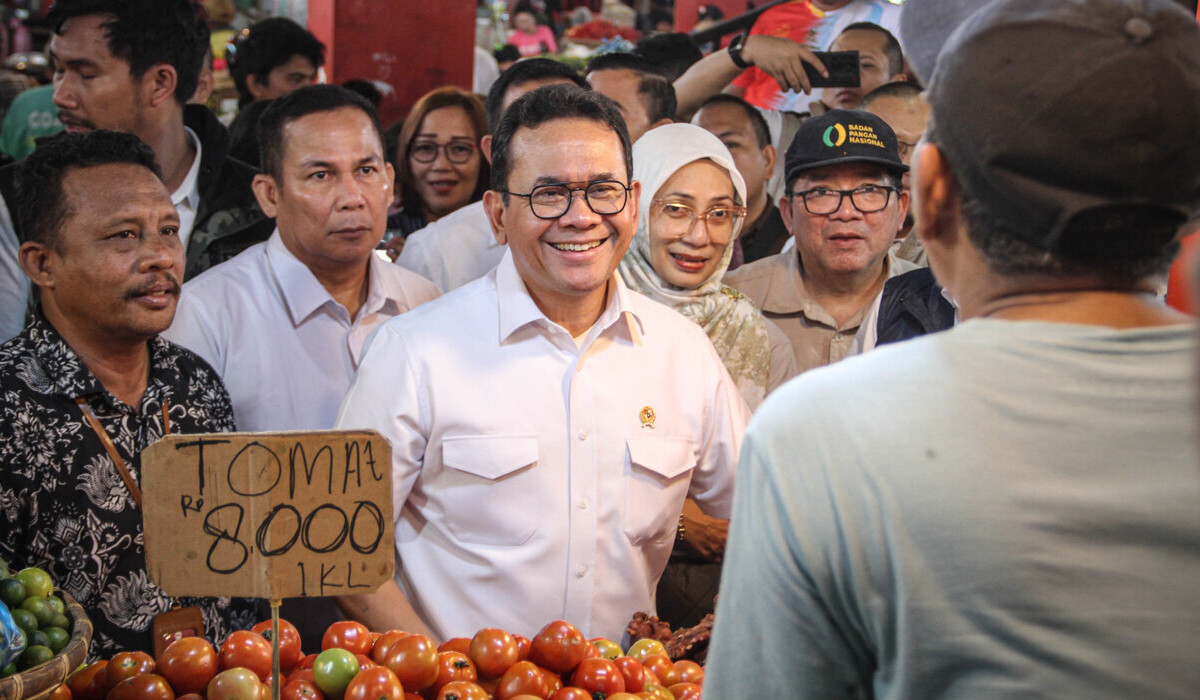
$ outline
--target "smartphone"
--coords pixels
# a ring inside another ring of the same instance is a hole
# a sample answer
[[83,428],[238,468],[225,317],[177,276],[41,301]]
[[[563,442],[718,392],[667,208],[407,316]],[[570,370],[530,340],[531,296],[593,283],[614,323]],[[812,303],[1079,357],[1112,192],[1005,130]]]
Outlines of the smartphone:
[[824,65],[829,73],[829,77],[825,78],[812,66],[807,63],[803,64],[812,88],[837,87],[860,87],[859,51],[822,52],[818,50],[815,55]]

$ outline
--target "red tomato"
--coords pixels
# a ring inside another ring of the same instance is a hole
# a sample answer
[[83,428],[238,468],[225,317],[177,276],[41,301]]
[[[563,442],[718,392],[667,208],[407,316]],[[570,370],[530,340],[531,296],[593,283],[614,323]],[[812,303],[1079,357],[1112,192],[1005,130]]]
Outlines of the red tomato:
[[282,683],[284,687],[288,684],[294,681],[301,680],[307,681],[315,684],[313,671],[311,668],[303,669],[296,668],[283,679]]
[[530,639],[521,635],[513,635],[515,641],[517,642],[519,651],[519,660],[527,660],[531,647],[532,643]]
[[583,689],[574,687],[567,686],[560,689],[551,694],[548,700],[593,700],[593,696]]
[[154,672],[156,666],[154,660],[150,655],[140,651],[132,651],[130,652],[119,652],[113,656],[105,670],[106,682],[106,694],[112,690],[117,685],[125,680],[134,676]]
[[703,667],[692,660],[682,659],[674,663],[675,670],[678,672],[680,683],[690,683],[698,685],[702,685],[705,671]]
[[47,700],[72,700],[72,693],[69,687],[64,683],[56,687]]
[[477,669],[470,659],[464,654],[454,651],[444,651],[438,653],[438,676],[431,688],[432,692],[436,694],[447,684],[454,681],[464,681],[475,683],[478,679]]
[[203,694],[195,693],[189,693],[185,694],[176,696],[176,700],[205,700],[205,696]]
[[246,668],[252,671],[258,676],[260,681],[270,676],[272,671],[272,652],[271,643],[258,633],[246,630],[239,630],[228,635],[222,644],[219,655],[219,663],[220,669]]
[[404,691],[400,681],[393,672],[383,666],[374,666],[359,673],[351,680],[344,693],[344,700],[404,700]]
[[248,669],[239,667],[225,670],[217,674],[210,682],[205,693],[207,700],[263,700],[263,691],[264,687],[256,673]]
[[674,664],[667,656],[656,655],[646,658],[642,663],[648,671],[653,672],[656,677],[664,687],[669,687],[679,682],[679,675],[675,668]]
[[588,648],[593,648],[580,631],[568,622],[561,620],[556,620],[547,624],[533,639],[528,659],[538,665],[558,673],[566,673],[571,671],[585,658]]
[[380,635],[373,643],[371,654],[371,658],[376,664],[383,665],[386,660],[387,654],[391,646],[396,640],[409,635],[409,633],[397,630],[391,630]]
[[369,654],[372,647],[370,632],[366,626],[354,621],[337,621],[328,627],[322,639],[322,650],[333,648],[340,648],[348,650],[353,654]]
[[469,646],[472,639],[464,637],[455,637],[444,642],[436,649],[440,653],[447,651],[453,651],[461,653],[465,655],[469,655]]
[[175,700],[175,694],[166,679],[156,673],[142,673],[126,679],[115,686],[106,696],[107,700]]
[[[296,666],[304,655],[301,649],[301,637],[296,627],[291,623],[281,618],[279,622],[279,655],[281,674],[287,674]],[[268,620],[254,625],[250,630],[261,635],[270,642],[272,637],[272,622]]]
[[608,700],[644,700],[641,696],[626,692],[618,693],[608,696]]
[[539,667],[547,684],[548,691],[552,693],[563,687],[564,685],[562,676],[546,669]]
[[470,640],[468,654],[482,678],[499,678],[513,664],[521,660],[518,642],[507,632],[498,628],[482,628]]
[[642,663],[631,657],[626,656],[622,656],[613,660],[613,664],[618,668],[622,675],[625,685],[626,692],[635,693],[642,692],[646,683],[646,672]]
[[373,661],[371,657],[363,654],[356,654],[355,657],[359,662],[360,670],[367,670],[365,669],[376,667],[381,665]]
[[101,660],[93,663],[76,672],[68,679],[67,684],[74,700],[102,700],[106,691],[106,668],[109,660]]
[[673,695],[676,700],[701,700],[702,688],[700,685],[693,683],[679,683],[669,686],[668,691]]
[[281,692],[281,700],[325,700],[324,695],[312,680],[307,680],[299,679],[285,683]]
[[510,667],[502,676],[497,687],[497,700],[510,700],[514,697],[523,693],[534,695],[540,698],[547,698],[550,692],[541,669],[533,663],[528,661],[520,661]]
[[640,695],[647,700],[676,700],[671,692],[666,688],[658,684],[648,684]]
[[170,644],[162,653],[158,659],[157,670],[170,684],[174,691],[178,694],[202,693],[218,670],[218,658],[216,650],[206,639],[199,637],[183,637]]
[[594,694],[601,693],[605,695],[626,691],[623,675],[616,665],[605,659],[597,657],[584,659],[575,669],[571,677],[570,685],[580,688]]
[[394,672],[408,691],[418,691],[430,687],[436,681],[438,674],[438,655],[433,640],[424,635],[412,634],[398,640],[392,645],[384,665]]
[[475,683],[466,681],[452,681],[441,688],[435,700],[491,700],[491,696],[482,687]]

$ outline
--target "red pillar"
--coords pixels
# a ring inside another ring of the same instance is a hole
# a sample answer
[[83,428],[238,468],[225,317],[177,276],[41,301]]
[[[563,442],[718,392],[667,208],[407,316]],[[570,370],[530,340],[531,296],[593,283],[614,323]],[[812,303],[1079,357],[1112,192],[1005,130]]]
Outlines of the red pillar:
[[308,0],[308,27],[327,47],[326,71],[331,84],[357,78],[386,82],[394,88],[396,95],[385,98],[380,108],[380,116],[385,126],[403,117],[419,97],[434,88],[449,84],[471,90],[474,57],[475,3],[462,0]]

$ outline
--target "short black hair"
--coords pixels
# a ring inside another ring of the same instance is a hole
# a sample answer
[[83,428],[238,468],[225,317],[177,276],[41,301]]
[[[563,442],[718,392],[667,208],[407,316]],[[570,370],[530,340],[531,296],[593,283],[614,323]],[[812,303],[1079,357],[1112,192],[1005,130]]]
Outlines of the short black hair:
[[679,32],[650,35],[641,39],[635,44],[634,53],[646,59],[654,68],[659,73],[672,83],[676,80],[689,68],[704,56],[697,45],[688,34]]
[[534,129],[545,123],[559,119],[583,119],[598,122],[613,130],[618,136],[623,153],[627,179],[632,178],[632,150],[626,125],[615,102],[604,95],[575,86],[558,84],[539,87],[516,100],[503,115],[492,139],[491,190],[506,191],[512,168],[511,143],[518,130],[522,128]]
[[177,78],[174,96],[179,105],[185,104],[196,91],[205,53],[209,46],[208,28],[188,0],[57,0],[46,15],[56,33],[61,33],[64,23],[78,17],[100,14],[112,16],[103,25],[107,33],[107,48],[112,55],[128,62],[131,76],[139,80],[153,65],[168,64],[174,68]]
[[273,101],[269,99],[255,101],[239,109],[235,117],[229,126],[229,137],[230,143],[228,152],[229,156],[261,169],[261,161],[258,138],[258,123],[262,114]]
[[673,85],[643,57],[631,52],[610,52],[593,57],[588,63],[584,72],[585,76],[604,70],[628,70],[638,74],[641,78],[637,88],[638,98],[651,125],[663,119],[674,120],[677,107],[677,101]]
[[898,39],[887,29],[874,23],[862,21],[853,23],[844,28],[838,36],[852,30],[869,31],[877,32],[884,37],[884,52],[889,64],[888,77],[894,76],[904,71],[904,55]]
[[341,86],[366,98],[377,110],[383,99],[383,94],[379,89],[372,81],[361,79],[352,79],[343,82]]
[[569,81],[584,89],[588,88],[587,83],[574,68],[567,64],[547,58],[536,57],[518,61],[502,73],[489,90],[486,102],[486,108],[489,130],[494,133],[499,126],[504,98],[509,88],[528,82],[538,81],[555,78],[561,78]]
[[493,50],[493,57],[498,63],[505,62],[515,62],[521,59],[519,50],[516,46],[509,44],[505,44]]
[[227,62],[239,96],[239,104],[244,105],[254,100],[247,87],[247,77],[252,75],[260,82],[265,82],[274,68],[285,63],[296,55],[306,57],[316,69],[324,65],[325,46],[313,35],[294,21],[281,17],[273,17],[258,22],[234,38],[233,44],[227,51]]
[[891,97],[901,99],[908,103],[915,102],[920,98],[923,91],[920,85],[912,81],[896,81],[882,84],[864,95],[857,108],[863,110],[867,109],[871,103],[878,99]]
[[40,144],[34,152],[18,165],[15,175],[16,193],[15,202],[17,219],[24,239],[57,248],[59,241],[59,228],[71,209],[63,188],[63,181],[70,170],[112,164],[131,164],[144,167],[161,180],[162,174],[152,150],[136,136],[130,133],[105,130],[97,130],[83,133],[68,133]]
[[762,113],[754,106],[742,98],[732,94],[718,93],[707,98],[700,106],[697,113],[707,107],[719,105],[731,105],[740,108],[747,116],[750,121],[754,131],[758,148],[763,149],[772,143],[768,124]]
[[284,131],[288,124],[310,114],[329,111],[347,107],[359,109],[369,117],[379,141],[383,158],[384,136],[377,112],[364,97],[337,85],[320,84],[302,87],[272,101],[260,117],[257,128],[262,170],[278,182],[282,180],[282,164],[285,150]]

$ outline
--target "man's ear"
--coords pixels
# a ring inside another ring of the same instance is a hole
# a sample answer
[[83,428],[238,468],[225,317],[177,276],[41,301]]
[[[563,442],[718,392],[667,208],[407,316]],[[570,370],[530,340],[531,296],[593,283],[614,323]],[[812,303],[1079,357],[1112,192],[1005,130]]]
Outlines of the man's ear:
[[277,218],[278,210],[278,186],[273,176],[261,173],[254,176],[252,183],[252,189],[264,214],[271,218]]
[[912,178],[914,227],[913,231],[926,246],[949,242],[958,235],[961,221],[958,206],[958,187],[953,173],[944,155],[936,145],[928,142],[922,142],[914,153]]
[[777,150],[773,144],[769,144],[761,149],[762,156],[765,164],[766,180],[769,180],[773,176],[777,159]]
[[20,266],[35,286],[43,288],[54,288],[55,261],[49,247],[37,242],[27,241],[20,246],[18,253]]
[[663,118],[651,124],[647,129],[647,131],[651,130],[658,127],[666,125],[675,123],[673,119],[669,118]]
[[483,156],[488,162],[490,164],[492,160],[491,150],[492,142],[492,138],[491,134],[486,134],[481,138],[480,145],[480,149]]
[[178,82],[178,77],[174,67],[166,63],[152,65],[143,76],[142,81],[143,87],[147,93],[147,102],[156,108],[166,101],[175,99],[175,92]]
[[488,190],[484,192],[482,202],[496,241],[502,245],[507,245],[507,232],[503,220],[505,206],[502,194],[494,190]]
[[789,235],[793,235],[793,199],[786,194],[778,200],[778,208],[780,212],[781,218]]

